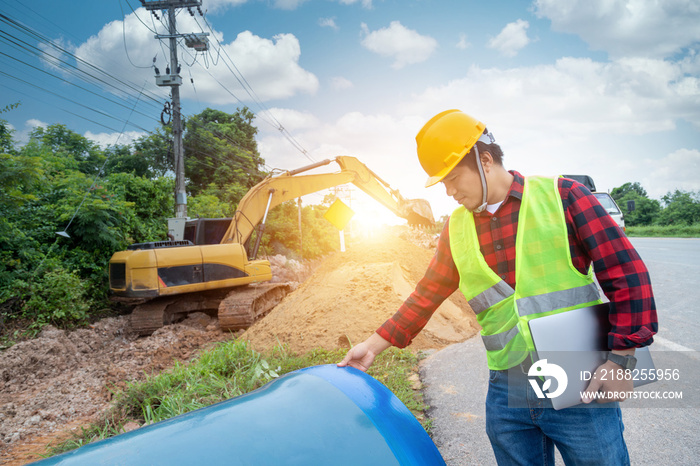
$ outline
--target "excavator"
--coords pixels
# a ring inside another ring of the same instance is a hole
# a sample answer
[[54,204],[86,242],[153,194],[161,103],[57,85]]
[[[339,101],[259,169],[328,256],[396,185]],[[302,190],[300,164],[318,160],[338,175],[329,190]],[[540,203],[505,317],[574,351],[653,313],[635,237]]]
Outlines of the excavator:
[[[336,186],[352,183],[412,225],[430,225],[434,223],[433,213],[427,199],[405,199],[386,182],[355,157],[340,156],[276,175],[269,175],[248,191],[241,200],[233,217],[228,219],[199,219],[187,220],[181,240],[175,240],[134,244],[112,256],[109,265],[110,289],[114,297],[137,305],[131,315],[131,326],[139,335],[149,335],[165,325],[181,321],[189,313],[198,311],[217,316],[220,328],[226,332],[247,328],[274,308],[293,287],[288,283],[268,283],[273,277],[269,260],[256,259],[269,210],[286,201]],[[328,173],[306,174],[311,170],[327,165],[336,162],[340,171]],[[257,233],[253,247],[251,239],[254,232]]]

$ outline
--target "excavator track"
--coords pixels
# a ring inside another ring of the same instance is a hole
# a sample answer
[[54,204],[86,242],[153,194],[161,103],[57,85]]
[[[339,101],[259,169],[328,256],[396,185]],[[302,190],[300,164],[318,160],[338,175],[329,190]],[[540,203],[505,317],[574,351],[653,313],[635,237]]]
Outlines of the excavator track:
[[293,285],[286,283],[267,283],[256,285],[250,285],[239,291],[235,289],[220,303],[218,314],[220,329],[227,331],[233,331],[247,328],[271,311],[286,295],[293,290]]
[[293,289],[292,285],[284,283],[263,284],[185,294],[176,296],[160,297],[138,305],[133,310],[131,316],[131,327],[139,336],[148,336],[161,327],[183,320],[190,312],[204,312],[213,316],[218,315],[220,328],[225,331],[233,331],[247,328],[268,313]]
[[164,326],[165,308],[174,301],[172,297],[166,298],[158,298],[136,306],[131,314],[131,327],[139,336],[146,336],[151,334],[156,330]]

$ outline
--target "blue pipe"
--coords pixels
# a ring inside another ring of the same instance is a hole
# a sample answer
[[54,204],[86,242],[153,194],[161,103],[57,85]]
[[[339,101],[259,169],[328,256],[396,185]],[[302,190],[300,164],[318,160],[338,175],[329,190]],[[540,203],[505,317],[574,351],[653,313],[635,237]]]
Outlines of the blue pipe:
[[402,402],[380,382],[365,373],[350,367],[338,368],[333,364],[302,369],[285,375],[250,393],[123,434],[84,446],[76,450],[37,462],[37,465],[200,465],[383,465],[445,465],[437,448],[420,424]]

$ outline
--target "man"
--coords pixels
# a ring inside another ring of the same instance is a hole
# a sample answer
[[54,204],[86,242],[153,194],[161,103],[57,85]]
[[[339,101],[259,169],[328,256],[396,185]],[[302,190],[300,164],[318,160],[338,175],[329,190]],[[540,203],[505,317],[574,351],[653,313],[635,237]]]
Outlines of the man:
[[[629,464],[618,398],[606,399],[608,409],[552,409],[548,399],[536,399],[527,378],[533,347],[526,322],[544,312],[559,313],[601,302],[590,269],[592,264],[598,281],[610,302],[609,318],[612,328],[609,334],[610,357],[598,370],[625,369],[633,362],[635,348],[650,345],[657,330],[655,303],[647,269],[627,238],[586,187],[566,178],[523,177],[519,172],[506,170],[502,163],[503,153],[484,124],[459,110],[447,110],[429,120],[416,137],[419,161],[429,177],[426,187],[442,182],[448,195],[462,205],[453,212],[440,237],[437,250],[423,279],[397,312],[366,340],[351,349],[338,366],[350,365],[366,372],[377,355],[392,345],[405,348],[421,330],[437,307],[459,287],[478,316],[490,371],[489,388],[486,401],[486,427],[498,464],[552,464],[555,444],[567,464]],[[632,380],[593,380],[587,390],[618,393],[632,390]],[[528,407],[508,408],[508,396],[526,402]]]

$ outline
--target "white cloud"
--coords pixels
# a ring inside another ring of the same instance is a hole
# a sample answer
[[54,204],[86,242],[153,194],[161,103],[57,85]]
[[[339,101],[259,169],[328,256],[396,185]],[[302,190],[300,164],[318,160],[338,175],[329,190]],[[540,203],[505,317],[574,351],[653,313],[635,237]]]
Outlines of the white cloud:
[[[255,83],[254,91],[263,100],[287,98],[300,92],[315,93],[319,84],[318,79],[314,74],[301,68],[298,63],[301,53],[301,48],[298,40],[293,34],[280,34],[273,36],[273,40],[258,37],[247,30],[238,34],[236,40],[223,46],[249,83]],[[218,79],[241,98],[246,98],[235,79],[222,62],[211,71]],[[220,102],[222,95],[221,86],[201,73],[199,82],[205,81],[206,85],[204,98],[212,102]],[[202,99],[202,84],[197,84],[198,97]]]
[[356,3],[360,3],[361,4],[363,8],[370,9],[374,8],[373,7],[373,1],[371,0],[339,0],[339,3],[345,5],[351,5]]
[[700,128],[700,79],[684,76],[679,65],[659,60],[631,59],[602,63],[588,59],[564,58],[551,65],[505,69],[487,69],[472,67],[466,77],[452,81],[445,85],[426,90],[423,94],[414,97],[406,110],[413,113],[432,107],[436,114],[440,109],[465,107],[464,111],[478,113],[486,122],[493,120],[506,127],[521,128],[524,133],[544,127],[549,128],[551,133],[577,139],[601,132],[608,134],[644,134],[674,129],[676,120],[685,119]]
[[65,65],[62,63],[70,60],[69,56],[65,51],[69,52],[74,49],[74,46],[70,43],[61,38],[53,40],[51,44],[43,42],[38,44],[38,45],[42,52],[40,59],[47,67],[65,74]]
[[519,18],[517,21],[507,24],[501,32],[494,38],[489,41],[488,47],[499,50],[504,56],[513,57],[523,48],[529,44],[530,40],[527,35],[527,30],[529,27],[529,23]]
[[286,108],[272,108],[265,112],[259,112],[256,118],[256,125],[261,132],[270,131],[275,132],[279,129],[270,125],[263,125],[262,120],[269,122],[275,120],[279,122],[285,129],[291,133],[308,129],[313,129],[319,125],[319,120],[313,114]]
[[105,148],[108,146],[112,146],[116,144],[123,146],[131,144],[135,140],[146,135],[148,133],[135,131],[127,131],[123,133],[92,133],[91,131],[87,131],[84,135],[84,137],[97,143],[101,148]]
[[[227,54],[249,83],[254,83],[254,90],[258,98],[264,101],[272,99],[287,98],[300,93],[314,93],[318,87],[318,78],[312,73],[303,69],[298,62],[302,51],[299,42],[293,34],[280,34],[268,39],[257,36],[248,31],[241,32],[233,42],[225,43],[222,32],[216,32],[209,38],[211,46],[207,61],[208,69],[200,65],[206,60],[201,54],[190,70],[180,72],[183,77],[193,76],[198,101],[219,105],[239,102],[221,86],[243,101],[251,100],[224,62]],[[123,28],[127,39],[126,44],[131,62],[139,66],[147,66],[152,63],[153,55],[157,55],[157,64],[163,74],[170,57],[164,57],[162,49],[153,35],[136,16],[138,14],[147,24],[149,12],[140,7],[123,21],[114,21],[104,26],[100,32],[78,47],[75,54],[87,61],[126,81],[137,83],[139,89],[145,82],[151,90],[155,90],[153,69],[135,69],[125,54]],[[188,15],[179,15],[177,24],[180,31],[199,31],[201,27]],[[180,48],[181,62],[192,62],[195,53],[190,49]],[[180,91],[183,97],[195,97],[193,88],[186,80]],[[218,42],[223,44],[222,56],[217,55]],[[166,33],[161,29],[158,33]]]
[[[297,115],[298,121],[304,121],[307,125],[305,129],[299,128],[293,135],[309,152],[309,156],[315,160],[331,159],[339,155],[348,155],[356,157],[408,198],[423,194],[421,181],[415,181],[424,177],[419,173],[420,167],[417,161],[411,138],[406,138],[406,129],[410,131],[420,123],[415,117],[395,117],[388,114],[369,115],[358,112],[349,112],[332,121],[320,121],[308,115]],[[275,131],[271,129],[260,133],[259,148],[268,165],[286,169],[298,168],[309,161],[297,151]],[[402,154],[403,159],[399,161],[394,157],[398,154]],[[404,175],[404,170],[419,178]],[[288,129],[287,123],[281,120]]]
[[638,180],[647,191],[650,198],[658,198],[677,189],[687,191],[695,191],[700,190],[700,182],[697,175],[700,171],[700,150],[683,148],[668,154],[659,160],[647,158],[640,161],[641,168],[637,171],[646,174]]
[[26,127],[33,129],[39,127],[45,128],[49,126],[48,123],[46,123],[40,120],[36,119],[31,119],[26,121]]
[[304,3],[309,0],[274,0],[273,6],[276,8],[287,10],[294,10],[300,5]]
[[550,19],[554,30],[578,35],[595,49],[607,51],[613,57],[629,56],[668,57],[687,47],[695,47],[700,39],[700,3],[696,0],[573,0],[564,2],[557,0],[535,0],[534,4],[536,16]]
[[331,18],[319,18],[318,23],[321,27],[328,27],[335,30],[338,30],[339,28],[335,22],[335,18],[333,17],[329,17]]
[[25,122],[24,128],[20,129],[15,128],[12,124],[8,126],[16,132],[13,135],[13,140],[20,145],[24,145],[29,141],[30,133],[38,127],[47,128],[49,124],[40,120],[36,119],[30,119]]
[[206,8],[207,11],[211,11],[216,12],[220,11],[232,6],[233,7],[247,3],[248,0],[206,0],[203,4],[202,9]]
[[[666,163],[657,146],[647,144],[656,137],[670,142],[679,121],[685,120],[700,128],[700,80],[685,76],[680,65],[660,60],[630,59],[601,63],[586,59],[564,58],[551,65],[505,69],[485,69],[473,67],[465,77],[425,91],[400,108],[399,114],[421,115],[426,119],[447,108],[460,108],[485,122],[505,151],[507,166],[531,174],[583,173],[592,175],[602,189],[610,189],[626,182],[650,179],[650,174]],[[666,190],[673,175],[669,174],[664,180],[655,177],[645,188],[651,193]],[[674,173],[698,173],[696,166],[687,158],[672,165]],[[690,177],[685,189],[700,189],[700,180]]]
[[[294,136],[309,152],[309,156],[315,160],[332,159],[342,154],[356,157],[407,199],[422,198],[429,200],[437,216],[450,212],[454,207],[442,188],[423,189],[426,177],[419,164],[415,152],[415,134],[424,122],[422,118],[414,115],[408,116],[396,116],[388,113],[376,114],[366,114],[359,112],[349,112],[333,120],[317,122],[306,130],[301,130]],[[259,147],[261,154],[269,165],[290,170],[308,164],[308,160],[278,134],[273,131],[265,131],[259,140]],[[390,212],[379,209],[388,218],[392,217]],[[327,170],[337,170],[337,165],[331,164]]]
[[331,85],[333,89],[338,90],[344,90],[349,89],[354,87],[353,83],[349,80],[343,77],[334,77],[332,78],[331,79]]
[[459,35],[459,40],[456,44],[455,46],[459,49],[463,50],[468,48],[472,45],[467,41],[467,37],[466,34],[462,33],[460,34]]
[[437,47],[437,41],[432,37],[422,35],[415,31],[405,27],[398,21],[392,21],[389,27],[370,32],[366,24],[362,23],[362,31],[365,36],[360,43],[369,50],[385,57],[392,57],[394,60],[392,67],[398,69],[410,64],[420,63],[428,59]]

